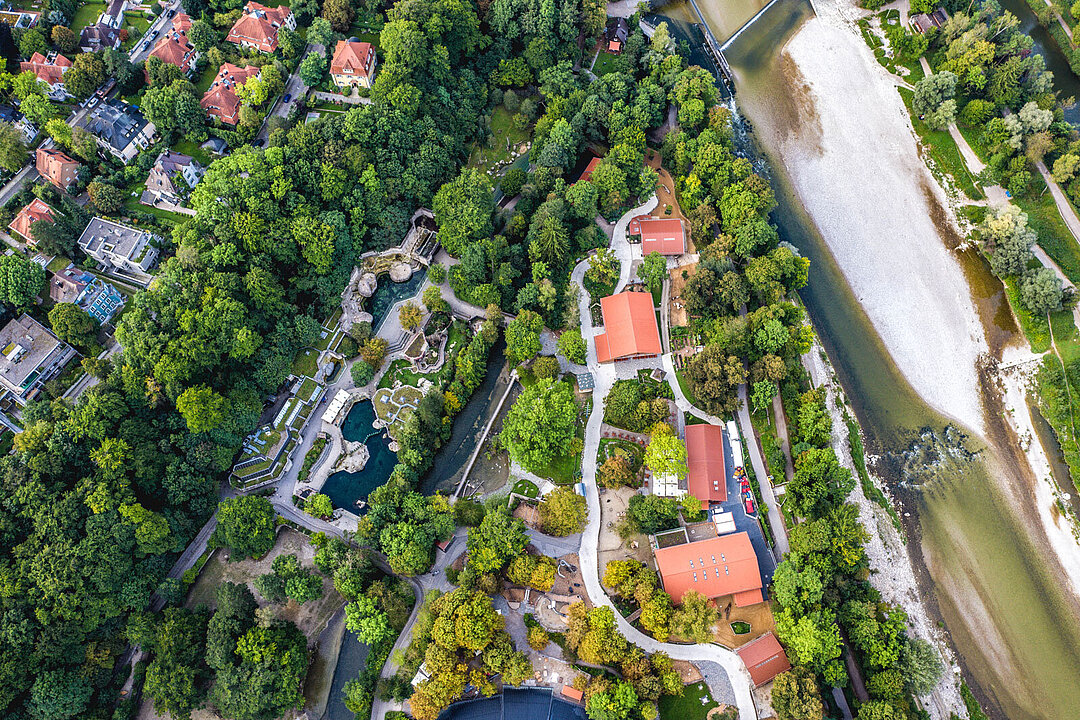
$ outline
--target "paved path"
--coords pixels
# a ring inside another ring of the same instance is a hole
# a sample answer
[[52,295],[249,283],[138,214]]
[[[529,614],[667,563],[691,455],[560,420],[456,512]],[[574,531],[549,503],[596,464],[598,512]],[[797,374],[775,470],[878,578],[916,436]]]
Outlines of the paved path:
[[[627,622],[613,605],[600,583],[598,554],[601,514],[597,481],[597,457],[603,421],[603,402],[617,378],[616,368],[611,364],[598,364],[594,343],[588,341],[595,334],[588,306],[587,293],[583,293],[580,302],[582,333],[587,342],[588,366],[595,379],[593,412],[589,416],[585,431],[582,471],[589,514],[586,528],[582,535],[579,556],[585,588],[594,606],[607,606],[613,609],[619,631],[631,642],[649,652],[665,652],[673,658],[695,662],[714,662],[723,669],[726,677],[711,674],[706,680],[716,695],[727,695],[729,687],[734,691],[735,702],[743,720],[758,718],[751,691],[750,676],[740,658],[733,652],[717,645],[679,645],[660,642],[642,633]],[[588,265],[587,260],[579,263],[572,273],[572,281],[580,285]],[[616,238],[621,230],[625,233],[625,217],[616,225]],[[628,274],[628,268],[624,261],[622,278]],[[630,215],[640,214],[635,209]]]
[[750,418],[748,409],[747,386],[744,384],[739,386],[739,395],[741,403],[738,414],[738,421],[759,486],[762,498],[766,506],[770,525],[774,538],[774,554],[778,562],[789,552],[789,545],[783,518],[777,505],[774,492]]
[[777,434],[780,444],[785,456],[785,473],[786,481],[790,482],[793,476],[793,459],[791,453],[791,446],[787,423],[780,392],[774,396],[773,403],[773,413],[777,430]]
[[[615,289],[616,293],[620,292],[629,282],[631,278],[631,268],[634,257],[634,247],[629,242],[626,230],[629,223],[634,217],[651,213],[657,206],[659,201],[655,193],[644,204],[625,213],[616,223],[613,230],[611,247],[621,264],[620,277]],[[588,294],[578,278],[578,283],[582,288],[582,297],[587,298]],[[583,328],[586,315],[582,314],[582,320]],[[588,306],[584,306],[583,312],[588,310]],[[638,246],[638,254],[640,254],[640,246]]]

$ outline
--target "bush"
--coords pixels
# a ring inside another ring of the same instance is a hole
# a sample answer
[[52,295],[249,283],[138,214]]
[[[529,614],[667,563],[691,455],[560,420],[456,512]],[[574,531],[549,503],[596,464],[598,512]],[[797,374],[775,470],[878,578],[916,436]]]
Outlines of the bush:
[[528,177],[527,173],[524,169],[518,168],[511,168],[503,177],[499,185],[500,189],[507,198],[511,198],[517,195],[521,190],[527,181]]
[[357,360],[352,365],[350,370],[354,384],[359,387],[366,386],[373,379],[375,371],[372,366],[363,360]]
[[532,365],[533,374],[539,379],[554,379],[559,375],[560,367],[557,359],[552,356],[542,356],[535,359]]
[[541,626],[534,626],[529,628],[527,636],[527,642],[534,650],[539,651],[543,650],[547,645],[549,641],[548,633]]

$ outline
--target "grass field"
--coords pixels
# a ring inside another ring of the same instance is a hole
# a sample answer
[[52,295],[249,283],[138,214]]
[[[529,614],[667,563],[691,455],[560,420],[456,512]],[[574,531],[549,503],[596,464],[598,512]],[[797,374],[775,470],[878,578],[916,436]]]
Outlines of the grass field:
[[204,94],[209,88],[215,77],[219,68],[208,65],[194,82],[195,87],[200,95]]
[[1065,224],[1050,193],[1045,193],[1032,199],[1015,197],[1012,201],[1028,214],[1029,224],[1038,234],[1039,244],[1070,279],[1076,284],[1080,284],[1080,247]]
[[513,487],[512,492],[529,498],[536,498],[539,494],[539,490],[536,484],[526,479],[519,479]]
[[292,369],[293,373],[298,376],[313,377],[318,370],[317,363],[319,352],[311,348],[306,348],[298,354],[294,360]]
[[163,209],[141,203],[140,198],[142,193],[145,188],[145,183],[142,183],[135,187],[125,202],[125,209],[130,212],[135,213],[146,213],[154,216],[171,224],[177,224],[182,222],[188,218],[185,215],[168,211]]
[[597,77],[616,71],[616,65],[617,55],[602,50],[597,57],[592,71]]
[[658,705],[660,718],[675,718],[679,720],[703,720],[707,717],[710,710],[720,705],[712,699],[707,687],[703,682],[697,684],[685,686],[682,695],[678,696],[663,695],[660,699]]
[[932,171],[937,175],[947,174],[954,180],[954,184],[972,200],[983,199],[985,195],[969,171],[955,142],[947,131],[937,131],[931,129],[913,113],[911,108],[912,92],[904,88],[897,88],[911,116],[912,123],[933,163]]
[[84,4],[78,8],[73,17],[71,23],[71,28],[77,36],[85,26],[94,24],[99,16],[103,13],[105,8],[104,3],[95,3],[91,2]]
[[496,107],[491,116],[490,127],[492,134],[485,147],[474,146],[469,158],[468,165],[473,168],[482,169],[490,175],[494,172],[496,165],[511,160],[511,154],[507,146],[507,140],[512,148],[529,139],[530,135],[529,130],[520,130],[515,127],[512,120],[512,115],[503,105]]
[[200,147],[198,143],[183,139],[174,144],[172,148],[175,151],[189,156],[195,159],[205,168],[211,163],[213,159],[210,153]]

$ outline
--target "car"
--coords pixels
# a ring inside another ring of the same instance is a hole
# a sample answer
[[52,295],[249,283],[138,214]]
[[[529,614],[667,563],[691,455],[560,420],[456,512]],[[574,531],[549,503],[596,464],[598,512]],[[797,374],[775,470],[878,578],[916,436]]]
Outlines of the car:
[[292,98],[291,93],[286,93],[283,98],[283,102],[285,103],[289,103],[290,102]]
[[745,507],[746,513],[751,515],[754,514],[754,505],[753,500],[749,497],[745,497]]
[[264,140],[260,138],[255,140],[252,144],[254,147],[261,148],[264,144]]

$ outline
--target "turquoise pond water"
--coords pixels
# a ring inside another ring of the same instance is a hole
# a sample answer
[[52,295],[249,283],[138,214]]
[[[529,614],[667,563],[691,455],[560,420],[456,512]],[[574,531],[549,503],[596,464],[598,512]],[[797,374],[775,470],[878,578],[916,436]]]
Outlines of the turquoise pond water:
[[363,471],[355,473],[341,471],[331,474],[321,490],[330,498],[334,506],[355,512],[357,500],[366,499],[370,492],[387,481],[397,461],[395,453],[389,449],[389,440],[384,429],[377,430],[371,426],[376,417],[370,401],[361,401],[352,407],[342,424],[342,433],[345,440],[365,443],[371,455]]
[[378,330],[390,309],[399,301],[414,297],[418,292],[426,277],[425,272],[421,270],[414,273],[409,280],[399,283],[392,282],[387,274],[379,277],[377,287],[373,295],[364,303],[366,311],[372,315],[372,327],[374,332]]

